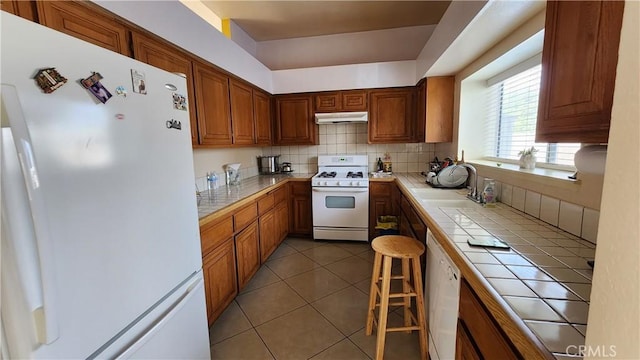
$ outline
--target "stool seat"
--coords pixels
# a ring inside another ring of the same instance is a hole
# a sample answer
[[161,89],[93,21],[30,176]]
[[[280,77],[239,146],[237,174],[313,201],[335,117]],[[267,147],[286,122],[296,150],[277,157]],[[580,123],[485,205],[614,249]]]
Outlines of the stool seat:
[[425,250],[425,245],[410,237],[399,235],[383,235],[385,236],[380,236],[374,239],[371,244],[374,251],[381,253],[382,255],[389,256],[396,258],[411,258],[415,256],[420,256]]
[[[424,305],[422,275],[420,263],[420,256],[425,252],[425,245],[410,237],[399,235],[385,235],[377,237],[372,241],[371,245],[375,253],[370,290],[367,320],[365,334],[370,336],[374,329],[374,322],[377,331],[376,350],[376,360],[382,360],[384,355],[384,349],[386,333],[397,331],[410,332],[415,330],[419,331],[419,338],[421,358],[425,360],[428,358],[427,328],[424,310]],[[403,326],[391,327],[387,326],[388,311],[390,306],[403,306],[404,319]],[[401,261],[402,275],[392,275],[392,262],[394,258]],[[402,281],[402,292],[391,292],[391,281]],[[411,311],[413,307],[415,314]],[[412,300],[416,303],[412,305]],[[376,318],[376,308],[378,313]]]

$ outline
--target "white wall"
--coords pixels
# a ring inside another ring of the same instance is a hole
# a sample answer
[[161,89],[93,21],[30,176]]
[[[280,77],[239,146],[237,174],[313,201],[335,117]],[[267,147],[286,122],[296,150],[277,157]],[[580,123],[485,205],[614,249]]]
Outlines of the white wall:
[[176,1],[112,1],[101,0],[93,2],[104,8],[181,47],[190,52],[199,56],[249,82],[267,91],[272,91],[271,76],[271,71],[258,61],[238,45],[229,39],[181,3]]
[[[640,226],[638,220],[640,216],[640,147],[637,140],[640,135],[640,109],[638,100],[640,96],[640,81],[638,75],[640,63],[640,3],[636,1],[626,1],[622,30],[609,141],[596,255],[586,339],[586,344],[592,351],[610,351],[609,346],[615,346],[616,359],[640,359]],[[585,359],[605,358],[602,352],[598,355],[592,354]]]
[[[250,177],[258,174],[256,157],[262,155],[263,149],[258,147],[249,147],[245,148],[206,149],[197,148],[193,150],[194,168],[196,180],[203,184],[206,184],[203,179],[207,172],[215,171],[218,175],[222,175],[224,171],[223,165],[231,163],[241,163],[240,173],[244,177]],[[221,180],[224,181],[224,175]],[[204,187],[199,190],[204,190]]]
[[400,61],[394,62],[360,64],[285,70],[273,71],[273,94],[333,90],[386,87],[411,86],[415,85],[415,61]]
[[232,20],[229,20],[230,24],[231,35],[231,39],[245,50],[255,58],[257,57],[257,45],[256,41],[251,38],[247,33]]
[[476,1],[454,1],[450,4],[433,33],[418,56],[416,66],[416,82],[423,77],[425,77],[427,72],[446,50],[457,37],[483,8],[488,2],[484,0]]

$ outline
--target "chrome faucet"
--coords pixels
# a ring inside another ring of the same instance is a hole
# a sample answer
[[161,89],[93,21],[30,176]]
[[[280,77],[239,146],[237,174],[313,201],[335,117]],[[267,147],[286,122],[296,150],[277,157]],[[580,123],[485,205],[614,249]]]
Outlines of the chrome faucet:
[[482,197],[477,188],[478,177],[476,168],[472,165],[468,163],[459,164],[466,168],[470,175],[473,175],[474,180],[474,184],[475,185],[471,186],[471,181],[469,181],[469,185],[470,189],[469,194],[468,192],[467,197],[475,202],[480,203],[482,203]]

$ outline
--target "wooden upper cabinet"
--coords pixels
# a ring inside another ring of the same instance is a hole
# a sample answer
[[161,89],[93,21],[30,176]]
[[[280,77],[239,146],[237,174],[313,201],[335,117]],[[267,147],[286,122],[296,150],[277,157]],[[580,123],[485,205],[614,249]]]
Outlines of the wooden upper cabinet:
[[315,112],[332,112],[365,111],[367,110],[367,94],[365,90],[350,90],[348,91],[324,92],[315,94],[314,96]]
[[453,105],[455,78],[452,76],[443,76],[441,77],[431,77],[420,81],[417,86],[416,131],[416,141],[432,143],[445,142],[451,142],[453,137],[453,115],[454,103]]
[[272,141],[271,140],[272,124],[271,99],[269,95],[255,89],[253,91],[253,107],[255,123],[255,143],[259,145],[271,145]]
[[128,41],[128,31],[126,27],[104,13],[95,10],[80,2],[72,1],[38,1],[37,5],[39,22],[43,25],[56,30],[107,49],[127,56],[131,56]]
[[229,92],[231,111],[231,115],[233,139],[233,144],[238,145],[252,145],[255,143],[254,138],[254,120],[253,97],[252,88],[234,79],[229,79]]
[[406,143],[415,141],[415,133],[416,129],[415,124],[414,107],[414,87],[408,88],[380,89],[370,91],[369,118],[369,126],[368,130],[369,143]]
[[190,121],[192,143],[195,147],[198,143],[198,135],[195,92],[194,91],[193,70],[191,58],[188,55],[169,45],[155,40],[149,37],[136,32],[132,32],[132,39],[134,58],[148,64],[167,71],[184,75],[186,77],[188,102]]
[[19,16],[28,20],[36,22],[38,21],[36,1],[12,0],[2,0],[0,3],[0,9],[9,13]]
[[341,91],[342,111],[368,111],[367,92],[364,90],[350,90],[348,91]]
[[311,95],[297,95],[288,95],[276,96],[275,136],[274,143],[277,145],[314,145],[318,143],[318,130],[313,118],[313,99]]
[[194,77],[196,104],[198,119],[199,141],[201,145],[232,145],[231,115],[229,97],[229,81],[228,77],[218,72],[214,68],[200,63],[194,62]]
[[342,100],[340,92],[325,92],[319,93],[314,95],[315,112],[336,112],[341,111],[342,106],[341,101]]
[[610,123],[624,1],[547,1],[545,33],[542,61],[542,75],[536,136],[536,142],[585,142],[596,143],[607,142]]

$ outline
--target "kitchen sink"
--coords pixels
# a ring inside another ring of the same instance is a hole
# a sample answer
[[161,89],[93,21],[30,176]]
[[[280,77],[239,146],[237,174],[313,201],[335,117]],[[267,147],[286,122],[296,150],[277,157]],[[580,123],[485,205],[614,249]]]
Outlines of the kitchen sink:
[[444,208],[472,208],[480,205],[468,199],[446,200],[427,200],[421,199],[420,203],[427,208],[431,207]]
[[462,200],[467,193],[467,189],[445,189],[423,188],[411,188],[410,191],[417,199],[422,200]]

